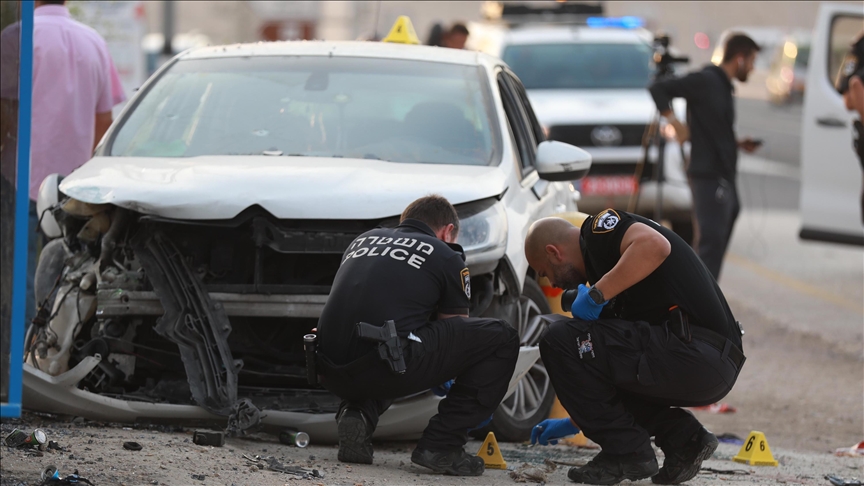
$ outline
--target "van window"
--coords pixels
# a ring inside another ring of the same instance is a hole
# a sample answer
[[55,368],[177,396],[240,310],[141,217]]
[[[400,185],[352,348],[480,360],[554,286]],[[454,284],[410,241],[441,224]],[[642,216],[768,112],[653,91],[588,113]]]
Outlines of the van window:
[[828,67],[827,73],[830,78],[829,81],[833,84],[841,66],[844,57],[851,45],[862,32],[862,25],[864,25],[864,20],[861,16],[839,15],[832,19],[829,44]]

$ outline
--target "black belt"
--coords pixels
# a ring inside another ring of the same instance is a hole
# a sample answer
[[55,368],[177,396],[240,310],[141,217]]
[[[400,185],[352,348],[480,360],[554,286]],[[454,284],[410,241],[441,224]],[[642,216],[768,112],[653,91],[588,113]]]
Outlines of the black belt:
[[[352,378],[382,362],[377,350],[373,350],[360,357],[344,365],[337,365],[319,351],[317,354],[317,365],[319,370],[319,374],[324,377],[340,375],[348,378]],[[400,338],[403,354],[410,346],[410,340],[406,338]]]
[[693,325],[691,325],[690,330],[692,338],[708,344],[714,347],[722,353],[726,353],[733,362],[740,372],[741,367],[746,359],[742,350],[726,337],[719,334],[706,328]]

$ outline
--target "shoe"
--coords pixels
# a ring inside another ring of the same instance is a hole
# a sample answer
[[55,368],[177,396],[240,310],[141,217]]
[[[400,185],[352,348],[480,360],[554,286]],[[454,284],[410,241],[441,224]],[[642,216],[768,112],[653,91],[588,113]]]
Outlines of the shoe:
[[365,417],[359,410],[351,409],[345,409],[337,420],[339,441],[338,460],[342,462],[365,464],[372,464],[374,451],[371,443],[372,429]]
[[624,480],[636,481],[653,476],[658,473],[659,469],[656,458],[641,462],[623,462],[605,455],[601,452],[584,466],[571,468],[568,473],[568,478],[577,483],[597,485],[609,485],[616,484]]
[[686,445],[676,450],[663,450],[666,455],[663,466],[658,474],[651,479],[655,484],[679,484],[694,478],[700,470],[702,462],[710,458],[720,442],[713,434],[702,427],[691,439]]
[[435,452],[428,450],[418,448],[413,451],[411,459],[413,463],[430,469],[437,473],[442,473],[455,476],[478,476],[482,475],[485,469],[485,463],[482,458],[468,454],[461,448],[455,450]]

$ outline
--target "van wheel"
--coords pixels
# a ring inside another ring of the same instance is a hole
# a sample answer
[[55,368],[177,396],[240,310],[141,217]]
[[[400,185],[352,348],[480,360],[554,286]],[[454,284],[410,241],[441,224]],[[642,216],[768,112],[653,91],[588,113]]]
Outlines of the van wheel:
[[[528,440],[532,429],[536,424],[548,417],[555,399],[555,395],[550,378],[542,361],[538,360],[518,384],[513,394],[503,401],[495,413],[490,425],[472,434],[477,437],[485,436],[488,431],[494,431],[498,440],[517,442]],[[551,314],[551,309],[544,294],[539,285],[533,278],[526,278],[522,294],[513,316],[509,320],[519,333],[521,346],[536,346],[547,326],[546,322],[539,318],[542,314]]]

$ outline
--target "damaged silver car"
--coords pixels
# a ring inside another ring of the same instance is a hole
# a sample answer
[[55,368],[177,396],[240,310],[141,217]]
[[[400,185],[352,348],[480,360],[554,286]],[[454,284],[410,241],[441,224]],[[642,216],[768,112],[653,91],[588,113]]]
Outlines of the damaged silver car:
[[[523,346],[509,392],[490,426],[504,440],[523,440],[551,408],[555,395],[536,346],[545,325],[540,316],[551,311],[525,260],[522,245],[528,224],[537,218],[576,209],[572,181],[587,174],[591,158],[578,148],[544,140],[520,82],[499,59],[476,53],[427,47],[356,42],[286,42],[201,48],[185,52],[166,64],[140,89],[99,144],[94,158],[64,179],[54,174],[43,182],[37,204],[44,233],[51,239],[42,252],[35,280],[39,314],[27,331],[23,405],[32,409],[118,422],[217,424],[236,434],[254,427],[294,427],[309,433],[314,442],[336,441],[336,396],[306,381],[302,336],[315,327],[345,249],[357,235],[377,226],[394,226],[403,207],[421,195],[438,192],[454,203],[461,217],[460,236],[472,274],[472,315],[503,318],[520,331]],[[393,439],[418,438],[440,400],[430,392],[400,399],[382,417],[375,437]]]

